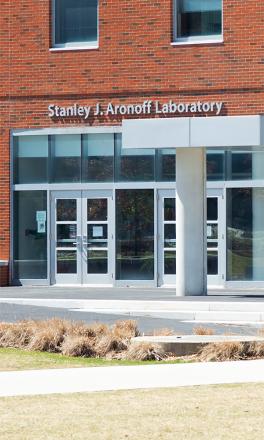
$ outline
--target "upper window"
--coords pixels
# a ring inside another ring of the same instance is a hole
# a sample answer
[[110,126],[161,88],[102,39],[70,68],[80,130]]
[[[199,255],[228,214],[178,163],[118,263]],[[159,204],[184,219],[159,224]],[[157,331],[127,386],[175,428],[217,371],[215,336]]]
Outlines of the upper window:
[[222,37],[222,0],[175,0],[175,40],[184,40],[188,41],[218,39]]
[[54,35],[54,43],[55,47],[67,47],[90,46],[97,46],[98,42],[98,0],[55,0]]

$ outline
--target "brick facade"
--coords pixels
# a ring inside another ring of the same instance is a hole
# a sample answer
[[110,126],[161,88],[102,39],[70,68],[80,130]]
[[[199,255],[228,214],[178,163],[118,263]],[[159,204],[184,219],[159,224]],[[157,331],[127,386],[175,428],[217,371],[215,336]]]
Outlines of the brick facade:
[[[146,0],[125,0],[121,2],[114,0],[99,0],[99,49],[87,50],[51,50],[52,0],[46,0],[1,0],[0,29],[0,222],[0,259],[8,260],[10,255],[10,159],[9,155],[10,131],[16,129],[87,124],[94,125],[120,125],[121,117],[94,117],[86,121],[49,119],[48,114],[48,103],[70,106],[76,102],[86,105],[93,105],[97,102],[104,104],[110,101],[114,104],[142,102],[147,99],[166,102],[170,99],[183,102],[202,101],[224,101],[224,115],[264,114],[264,62],[263,39],[264,7],[260,1],[223,0],[224,43],[172,46],[173,25],[172,0],[153,2]],[[0,284],[6,276],[6,268],[1,268]]]

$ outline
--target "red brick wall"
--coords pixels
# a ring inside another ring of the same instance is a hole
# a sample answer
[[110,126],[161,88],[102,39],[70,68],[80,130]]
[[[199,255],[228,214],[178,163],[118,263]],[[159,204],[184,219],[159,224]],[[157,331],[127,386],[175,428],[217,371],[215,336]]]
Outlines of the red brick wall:
[[[224,101],[225,107],[223,114],[264,114],[264,53],[263,49],[264,33],[264,5],[256,0],[224,0],[224,43],[211,44],[172,46],[172,0],[167,0],[152,2],[148,0],[99,0],[99,12],[100,26],[99,49],[76,51],[50,51],[51,43],[51,0],[1,0],[0,29],[0,251],[0,258],[7,259],[9,255],[9,179],[9,156],[10,130],[16,128],[29,128],[79,124],[78,120],[50,120],[47,115],[47,104],[71,105],[75,102],[93,106],[99,99],[103,103],[110,101],[117,104],[141,102],[146,99],[165,101],[172,99],[176,101],[189,102],[201,100]],[[81,124],[103,125],[120,124],[120,118],[103,117],[98,120],[94,118]]]
[[9,282],[9,273],[8,266],[0,266],[0,287],[8,286]]

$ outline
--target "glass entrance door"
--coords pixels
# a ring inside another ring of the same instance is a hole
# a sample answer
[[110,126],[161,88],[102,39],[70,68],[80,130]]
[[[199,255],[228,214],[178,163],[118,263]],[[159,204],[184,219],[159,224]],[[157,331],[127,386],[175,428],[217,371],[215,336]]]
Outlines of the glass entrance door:
[[160,190],[158,196],[158,285],[176,285],[176,190]]
[[110,221],[113,214],[112,199],[112,191],[66,191],[64,192],[53,192],[51,200],[52,227],[51,242],[51,262],[52,284],[111,284],[113,280],[113,220]]
[[112,191],[98,191],[84,191],[82,199],[82,228],[83,234],[82,239],[83,243],[82,250],[82,260],[83,284],[112,284],[114,277],[114,251],[113,247],[114,239],[114,215]]
[[[176,202],[174,190],[160,190],[158,197],[158,285],[176,285]],[[225,254],[224,246],[225,244],[225,228],[224,224],[225,212],[223,193],[222,190],[208,190],[207,197],[207,260],[208,282],[208,286],[220,286],[224,280]]]
[[223,190],[209,189],[207,192],[207,262],[208,284],[210,286],[220,286],[224,283],[225,263],[225,207],[223,194]]

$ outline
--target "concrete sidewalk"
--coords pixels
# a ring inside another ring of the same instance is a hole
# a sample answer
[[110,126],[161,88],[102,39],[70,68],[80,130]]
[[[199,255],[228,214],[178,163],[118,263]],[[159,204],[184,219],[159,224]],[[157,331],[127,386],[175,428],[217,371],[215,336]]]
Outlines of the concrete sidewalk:
[[162,388],[168,388],[199,385],[264,382],[264,360],[254,360],[252,361],[224,362],[220,363],[194,363],[190,364],[133,366],[123,367],[99,367],[53,370],[48,370],[9,372],[0,372],[0,397],[28,395],[39,395],[63,393],[73,393],[118,390]]
[[182,300],[174,301],[115,300],[107,299],[102,300],[90,299],[26,298],[17,298],[1,297],[0,303],[33,306],[37,307],[60,308],[76,312],[119,315],[134,317],[147,316],[156,318],[185,321],[198,322],[206,322],[219,323],[223,322],[232,323],[255,323],[264,324],[264,301],[233,300],[231,298],[227,301],[213,301],[208,296],[206,301],[200,301],[195,298],[187,301]]

